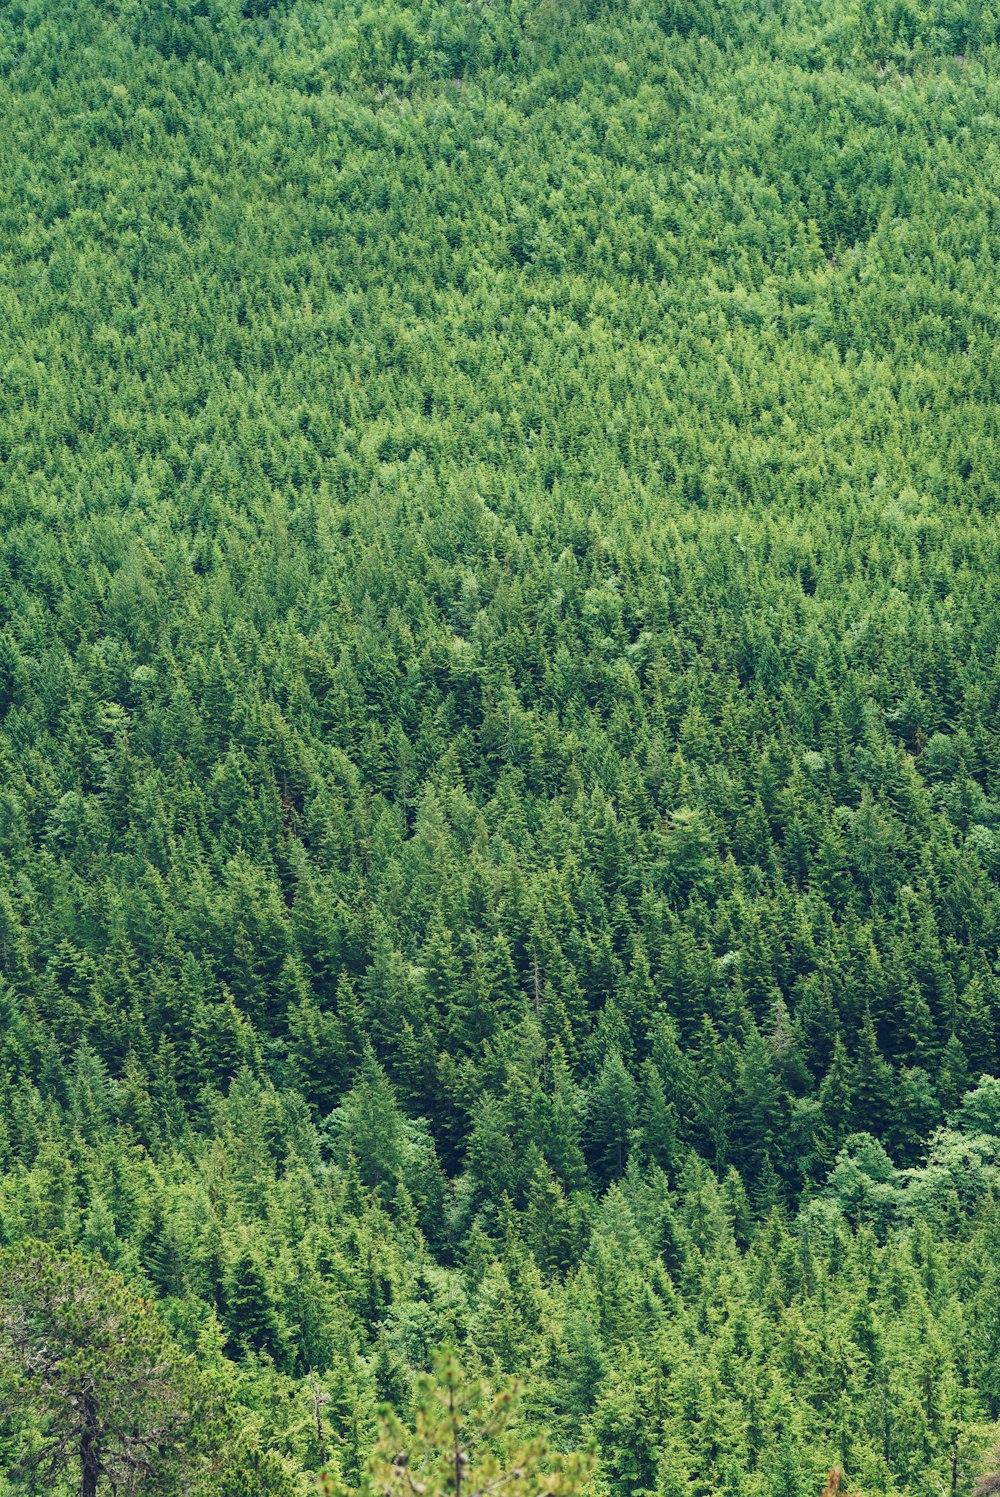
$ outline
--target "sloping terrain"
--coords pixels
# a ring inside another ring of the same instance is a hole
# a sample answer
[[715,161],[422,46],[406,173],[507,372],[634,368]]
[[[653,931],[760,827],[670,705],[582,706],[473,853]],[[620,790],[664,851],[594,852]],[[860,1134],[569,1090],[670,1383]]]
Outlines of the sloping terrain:
[[[355,1480],[380,1399],[406,1410],[413,1374],[447,1341],[490,1376],[521,1375],[532,1420],[569,1446],[593,1435],[611,1497],[806,1497],[837,1461],[860,1493],[967,1492],[1000,1417],[1000,1175],[1000,713],[998,17],[978,1],[717,5],[701,0],[333,4],[69,0],[4,6],[0,26],[0,1240],[83,1247],[157,1300],[175,1338],[224,1379],[280,1494],[307,1490],[323,1458],[313,1412],[317,1378],[334,1462]],[[13,1480],[23,1426],[0,1446]]]

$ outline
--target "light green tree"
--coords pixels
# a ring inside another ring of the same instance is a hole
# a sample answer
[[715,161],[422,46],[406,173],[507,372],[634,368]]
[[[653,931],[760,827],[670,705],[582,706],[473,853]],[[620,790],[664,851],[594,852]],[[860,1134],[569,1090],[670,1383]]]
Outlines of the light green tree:
[[[526,1497],[577,1497],[588,1485],[593,1465],[588,1454],[556,1452],[545,1437],[524,1432],[518,1422],[518,1389],[510,1384],[494,1393],[484,1380],[466,1375],[456,1354],[446,1350],[436,1356],[432,1372],[419,1378],[414,1395],[412,1421],[406,1422],[389,1409],[383,1412],[378,1440],[362,1475],[357,1497],[492,1497],[498,1493],[522,1494]],[[336,1476],[325,1474],[320,1481],[322,1497],[346,1497],[347,1490]]]

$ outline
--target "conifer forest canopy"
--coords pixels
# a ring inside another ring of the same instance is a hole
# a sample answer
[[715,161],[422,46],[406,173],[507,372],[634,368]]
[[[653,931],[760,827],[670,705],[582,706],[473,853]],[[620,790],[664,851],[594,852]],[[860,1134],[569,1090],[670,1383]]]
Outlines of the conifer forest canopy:
[[[992,0],[157,0],[5,0],[0,28],[0,1496],[80,1491],[78,1468],[58,1463],[64,1406],[19,1354],[35,1334],[132,1390],[128,1429],[116,1401],[91,1490],[274,1497],[360,1488],[384,1402],[405,1422],[440,1347],[493,1390],[520,1379],[523,1433],[565,1453],[593,1446],[595,1497],[817,1497],[834,1464],[858,1497],[965,1497],[996,1465],[1000,1386],[1000,10]],[[186,1466],[174,1413],[196,1381],[220,1433]]]

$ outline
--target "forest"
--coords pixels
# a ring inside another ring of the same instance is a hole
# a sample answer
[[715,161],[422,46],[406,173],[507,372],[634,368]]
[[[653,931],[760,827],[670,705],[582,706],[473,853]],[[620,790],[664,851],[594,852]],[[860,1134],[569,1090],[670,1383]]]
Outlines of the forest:
[[494,1455],[556,1497],[815,1497],[841,1480],[854,1497],[962,1497],[1000,1485],[1000,1036],[1000,12],[987,0],[5,0],[0,28],[0,1497],[299,1497],[423,1492],[385,1443],[406,1429],[433,1469],[435,1389],[468,1377]]

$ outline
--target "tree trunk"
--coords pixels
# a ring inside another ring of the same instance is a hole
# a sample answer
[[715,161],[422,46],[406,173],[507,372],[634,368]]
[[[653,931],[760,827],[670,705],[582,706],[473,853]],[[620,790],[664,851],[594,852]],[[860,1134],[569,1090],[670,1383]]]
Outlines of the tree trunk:
[[99,1466],[92,1449],[88,1447],[81,1447],[81,1497],[97,1497],[99,1473]]
[[[81,1478],[80,1497],[97,1497],[98,1486],[100,1474],[100,1460],[93,1426],[89,1417],[81,1435],[80,1446]],[[88,1407],[87,1411],[88,1417],[91,1411]]]

